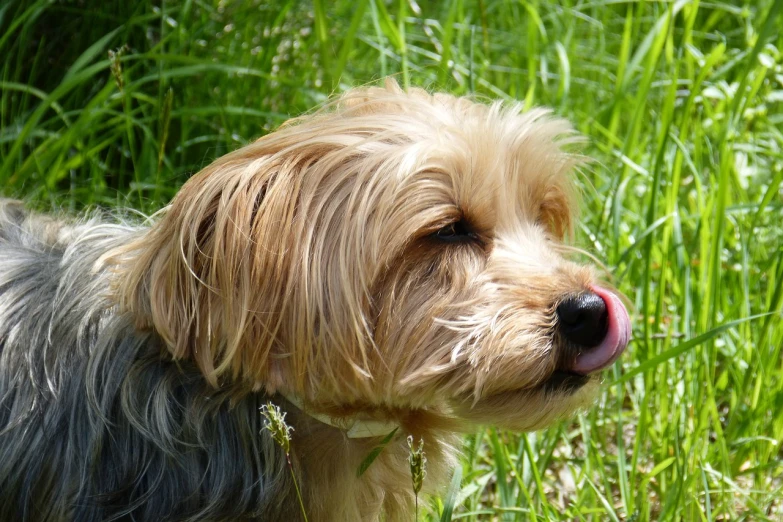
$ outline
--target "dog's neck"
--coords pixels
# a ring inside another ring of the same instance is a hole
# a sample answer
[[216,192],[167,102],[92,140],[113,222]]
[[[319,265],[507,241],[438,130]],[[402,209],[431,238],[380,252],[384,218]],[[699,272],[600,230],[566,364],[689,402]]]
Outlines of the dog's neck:
[[[408,435],[418,444],[422,439],[427,461],[427,474],[421,494],[441,493],[457,464],[456,455],[460,437],[454,430],[455,425],[436,411],[390,411],[385,415],[370,411],[344,415],[326,408],[318,410],[328,421],[315,416],[304,407],[294,405],[290,398],[278,404],[290,414],[286,419],[294,429],[291,438],[291,460],[302,491],[305,509],[309,520],[407,522],[414,517],[415,495],[411,486],[411,474],[408,458],[410,453]],[[377,437],[349,438],[348,433],[357,417],[363,419],[394,419],[380,430]],[[298,514],[299,508],[294,491],[288,491],[291,513]],[[299,404],[310,405],[300,399]]]
[[335,417],[325,414],[309,411],[300,398],[290,394],[283,394],[283,397],[290,403],[310,417],[320,422],[345,432],[347,437],[353,439],[380,437],[384,437],[399,428],[399,424],[393,421],[387,421],[374,419],[364,418],[360,416],[344,417]]

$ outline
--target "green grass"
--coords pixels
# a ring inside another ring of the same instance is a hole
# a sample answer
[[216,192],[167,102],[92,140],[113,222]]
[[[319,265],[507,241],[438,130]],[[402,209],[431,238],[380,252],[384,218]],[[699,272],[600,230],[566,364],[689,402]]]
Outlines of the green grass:
[[551,106],[591,139],[587,152],[598,161],[579,177],[585,199],[577,243],[600,256],[634,306],[634,337],[628,354],[606,377],[605,392],[595,408],[543,432],[521,436],[489,429],[467,439],[462,467],[443,497],[426,500],[421,519],[498,520],[783,520],[783,326],[783,1],[652,2],[603,0],[513,0],[274,2],[185,1],[96,2],[8,0],[0,5],[0,191],[31,200],[42,207],[131,206],[148,212],[162,206],[186,178],[212,159],[266,133],[288,117],[310,109],[334,92],[394,73],[401,83]]

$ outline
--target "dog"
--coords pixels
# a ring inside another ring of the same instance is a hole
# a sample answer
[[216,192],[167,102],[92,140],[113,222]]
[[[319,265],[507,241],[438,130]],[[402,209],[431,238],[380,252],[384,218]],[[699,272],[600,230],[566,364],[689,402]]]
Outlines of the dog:
[[[565,243],[576,209],[572,173],[585,160],[572,149],[580,139],[567,122],[539,108],[524,113],[519,105],[403,89],[390,79],[384,85],[351,89],[320,110],[285,123],[279,130],[219,159],[188,180],[167,207],[146,222],[134,224],[98,216],[75,219],[34,214],[12,199],[0,202],[0,521],[227,521],[250,520],[412,520],[415,498],[410,476],[408,436],[421,443],[428,461],[424,492],[440,492],[457,462],[459,435],[485,424],[518,431],[539,429],[592,402],[601,371],[619,358],[630,338],[629,314],[616,294],[598,283],[594,268],[577,264]],[[290,456],[272,439],[260,410],[267,403],[281,408],[291,429]],[[383,448],[361,474],[358,469],[378,446]]]

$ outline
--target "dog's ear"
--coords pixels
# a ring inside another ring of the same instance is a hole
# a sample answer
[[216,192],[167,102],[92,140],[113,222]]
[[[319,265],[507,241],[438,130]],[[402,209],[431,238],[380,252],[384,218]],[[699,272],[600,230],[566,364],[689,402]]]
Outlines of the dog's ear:
[[354,191],[358,150],[344,148],[343,137],[334,138],[315,120],[276,133],[223,157],[187,181],[159,220],[130,244],[108,255],[116,270],[115,290],[120,310],[132,314],[139,328],[153,328],[165,341],[174,358],[192,359],[210,382],[216,386],[222,378],[237,379],[273,393],[282,387],[299,394],[313,385],[305,380],[332,381],[335,388],[347,389],[344,376],[355,373],[360,381],[367,378],[366,356],[372,335],[364,316],[370,308],[368,295],[370,254],[363,251],[364,227],[352,222],[363,218],[349,209]]
[[515,143],[517,164],[521,166],[519,180],[533,208],[536,221],[557,239],[562,240],[567,235],[573,233],[573,225],[577,217],[579,197],[572,177],[589,163],[589,159],[579,152],[584,143],[584,139],[574,131],[570,123],[563,119],[551,116],[548,109],[534,109],[520,115],[516,120],[518,128],[515,133],[517,137]]
[[572,232],[573,218],[573,214],[575,206],[575,198],[573,192],[569,184],[565,183],[565,179],[558,179],[557,181],[545,187],[542,194],[539,198],[538,221],[558,239],[563,239],[568,233]]
[[289,274],[284,262],[292,230],[285,224],[294,222],[297,177],[289,175],[290,186],[284,187],[274,178],[287,167],[258,152],[259,146],[251,145],[214,162],[186,183],[157,222],[112,256],[116,269],[116,291],[120,309],[132,314],[139,328],[153,328],[166,342],[174,358],[191,358],[211,383],[216,385],[225,373],[252,373],[257,384],[275,380],[275,370],[268,360],[278,341],[282,306],[280,301],[285,299]]

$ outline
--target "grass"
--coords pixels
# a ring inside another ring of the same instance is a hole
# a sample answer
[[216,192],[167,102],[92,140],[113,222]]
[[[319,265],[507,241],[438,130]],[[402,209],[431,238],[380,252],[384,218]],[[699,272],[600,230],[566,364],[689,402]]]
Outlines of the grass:
[[401,83],[551,106],[591,139],[587,152],[598,160],[579,180],[583,190],[583,219],[575,240],[607,263],[614,282],[634,303],[635,327],[630,353],[607,374],[605,390],[597,407],[546,431],[524,435],[487,430],[466,439],[464,458],[450,489],[421,509],[421,520],[783,520],[783,327],[783,1],[473,0],[431,2],[370,0],[294,2],[171,0],[128,2],[6,0],[0,7],[0,188],[7,195],[24,197],[42,207],[131,206],[147,212],[161,207],[187,177],[214,158],[236,148],[324,100],[330,93],[395,73]]

